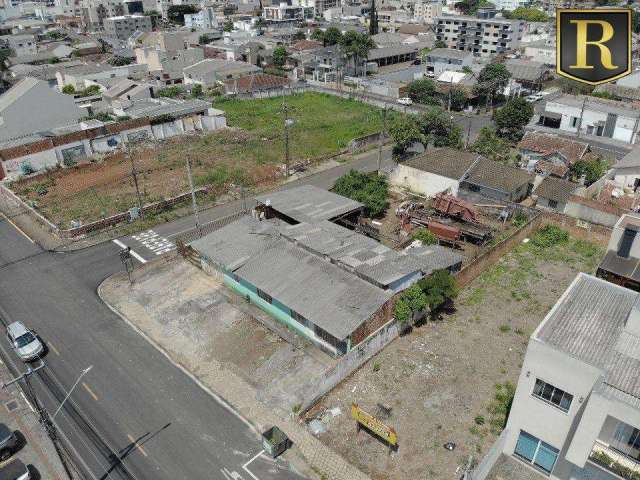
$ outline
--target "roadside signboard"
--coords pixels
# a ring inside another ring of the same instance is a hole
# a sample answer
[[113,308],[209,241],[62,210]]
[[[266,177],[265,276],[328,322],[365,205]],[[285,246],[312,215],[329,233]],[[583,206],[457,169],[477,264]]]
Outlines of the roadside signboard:
[[379,420],[377,418],[361,409],[356,403],[352,403],[351,414],[352,414],[352,418],[356,420],[358,430],[362,425],[370,431],[386,441],[390,446],[397,447],[398,444],[397,435],[394,429],[388,426]]

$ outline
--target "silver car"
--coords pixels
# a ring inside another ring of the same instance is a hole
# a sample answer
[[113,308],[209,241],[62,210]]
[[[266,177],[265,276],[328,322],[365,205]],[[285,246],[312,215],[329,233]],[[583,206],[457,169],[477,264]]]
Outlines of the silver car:
[[19,357],[24,361],[31,361],[40,357],[44,351],[44,347],[42,343],[34,333],[26,328],[21,322],[14,322],[7,326],[7,336],[10,343]]

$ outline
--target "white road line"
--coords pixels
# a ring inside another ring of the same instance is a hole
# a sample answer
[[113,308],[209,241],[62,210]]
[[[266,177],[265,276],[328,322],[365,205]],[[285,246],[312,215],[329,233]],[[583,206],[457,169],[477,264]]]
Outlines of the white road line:
[[136,441],[132,435],[128,434],[127,435],[128,439],[130,440],[136,449],[140,451],[145,457],[148,457],[148,455],[141,445]]
[[36,242],[30,237],[19,227],[8,217],[5,214],[1,213],[0,214],[5,220],[12,225],[14,229],[15,229],[26,238],[33,244]]
[[[147,263],[147,260],[146,260],[140,255],[134,251],[130,249],[130,254],[135,258],[142,263]],[[114,238],[113,242],[121,248],[127,248],[127,245],[126,245],[122,242]]]
[[255,475],[247,468],[249,464],[250,464],[254,461],[265,452],[262,450],[259,452],[241,467],[255,480],[259,480],[259,478]]
[[32,411],[34,413],[36,413],[36,411],[29,401],[28,400],[26,396],[22,390],[20,390],[20,394],[23,398],[25,402],[29,407]]

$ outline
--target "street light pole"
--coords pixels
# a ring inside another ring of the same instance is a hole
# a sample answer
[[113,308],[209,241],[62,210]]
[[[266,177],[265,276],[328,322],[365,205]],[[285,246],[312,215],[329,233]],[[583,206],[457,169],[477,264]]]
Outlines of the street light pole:
[[52,414],[51,420],[54,420],[56,416],[62,408],[76,387],[84,375],[85,375],[91,370],[93,366],[91,365],[82,371],[76,381],[67,393],[65,397],[62,401],[57,409],[53,415]]

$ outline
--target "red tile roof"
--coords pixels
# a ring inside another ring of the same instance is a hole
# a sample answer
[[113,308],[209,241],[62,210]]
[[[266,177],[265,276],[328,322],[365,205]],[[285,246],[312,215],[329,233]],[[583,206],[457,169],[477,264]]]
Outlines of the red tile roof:
[[518,144],[518,148],[533,151],[541,154],[547,156],[557,153],[561,154],[566,159],[570,165],[581,159],[588,150],[589,146],[587,143],[581,142],[560,137],[552,134],[536,132],[527,132],[523,138]]
[[265,74],[257,74],[255,75],[246,76],[235,80],[229,80],[225,81],[225,90],[228,92],[242,93],[280,88],[290,83],[289,78]]

